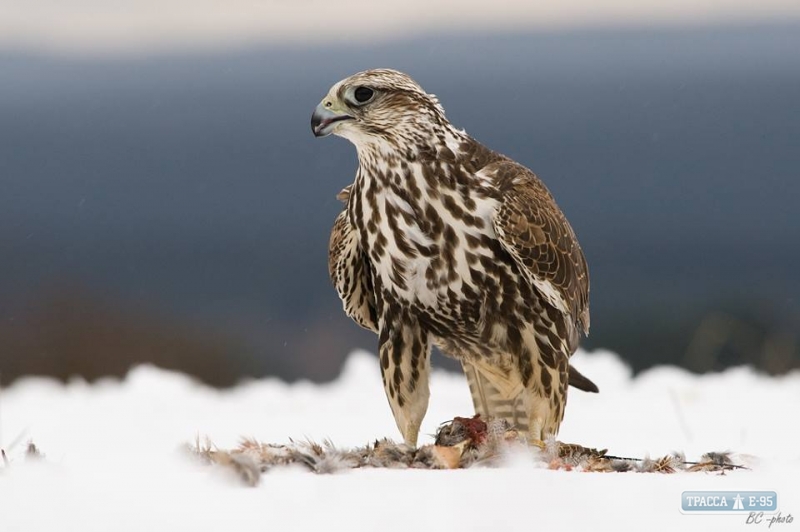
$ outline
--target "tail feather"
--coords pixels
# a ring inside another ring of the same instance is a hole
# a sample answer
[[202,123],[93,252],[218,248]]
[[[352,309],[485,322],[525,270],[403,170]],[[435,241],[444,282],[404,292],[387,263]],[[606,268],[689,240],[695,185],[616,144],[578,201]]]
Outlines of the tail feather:
[[599,389],[596,384],[582,374],[570,364],[568,371],[568,381],[569,385],[586,392],[598,393]]

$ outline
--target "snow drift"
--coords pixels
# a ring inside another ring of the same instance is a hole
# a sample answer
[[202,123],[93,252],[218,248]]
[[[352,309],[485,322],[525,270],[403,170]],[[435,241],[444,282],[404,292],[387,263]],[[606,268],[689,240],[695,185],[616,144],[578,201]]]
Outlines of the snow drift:
[[[330,440],[340,447],[361,446],[382,437],[400,439],[382,390],[377,358],[359,351],[350,356],[339,378],[330,384],[286,383],[273,379],[247,382],[225,392],[208,388],[180,374],[145,366],[134,368],[123,381],[104,380],[91,384],[76,379],[65,385],[45,378],[25,378],[0,392],[0,444],[8,456],[0,465],[0,531],[63,530],[234,530],[238,528],[358,530],[516,530],[631,529],[728,530],[745,527],[745,515],[684,515],[679,511],[682,490],[777,490],[782,514],[800,513],[800,450],[795,439],[800,393],[800,372],[777,378],[761,375],[746,367],[700,377],[672,367],[654,368],[634,378],[619,358],[609,352],[577,353],[572,362],[600,386],[600,395],[571,390],[559,440],[608,450],[618,456],[656,456],[682,450],[690,460],[708,451],[732,451],[752,468],[744,471],[650,475],[553,471],[534,461],[521,458],[504,468],[439,471],[361,469],[330,475],[312,475],[296,467],[272,471],[252,490],[221,468],[205,467],[187,458],[184,447],[206,437],[220,448],[235,448],[243,438],[284,444],[290,439]],[[472,414],[471,400],[464,378],[437,370],[431,378],[431,405],[420,434],[432,435],[443,421]],[[44,458],[26,459],[26,442],[34,442]]]

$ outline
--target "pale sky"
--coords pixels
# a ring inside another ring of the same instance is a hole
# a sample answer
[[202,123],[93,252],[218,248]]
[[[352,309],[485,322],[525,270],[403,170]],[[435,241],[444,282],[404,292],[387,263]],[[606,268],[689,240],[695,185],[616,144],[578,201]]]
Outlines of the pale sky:
[[800,1],[796,0],[483,0],[438,1],[432,0],[201,0],[0,0],[0,50],[18,49],[61,54],[84,53],[91,54],[157,52],[161,50],[233,47],[272,42],[317,43],[397,38],[440,29],[452,33],[474,31],[556,29],[573,27],[737,23],[754,23],[767,21],[800,20]]

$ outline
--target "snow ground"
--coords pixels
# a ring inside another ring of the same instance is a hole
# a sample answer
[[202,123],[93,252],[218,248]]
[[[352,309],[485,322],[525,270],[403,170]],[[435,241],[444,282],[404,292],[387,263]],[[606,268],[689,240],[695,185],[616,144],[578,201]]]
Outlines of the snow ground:
[[[707,451],[730,450],[741,454],[754,469],[717,474],[698,473],[652,474],[554,471],[522,458],[504,468],[445,471],[397,470],[353,470],[325,476],[291,468],[267,473],[256,488],[246,488],[229,472],[192,462],[180,448],[205,435],[220,448],[234,448],[243,436],[283,444],[290,438],[330,439],[340,447],[361,445],[383,436],[400,439],[382,391],[377,358],[354,352],[337,381],[320,386],[305,382],[290,385],[273,379],[244,383],[231,390],[219,391],[198,384],[183,375],[145,366],[133,369],[123,381],[105,380],[90,385],[77,379],[64,386],[49,379],[27,378],[0,392],[0,445],[7,450],[9,464],[0,464],[0,532],[34,531],[255,530],[579,530],[759,530],[768,524],[745,525],[745,515],[684,515],[679,510],[682,490],[777,490],[782,514],[796,516],[792,524],[775,524],[770,529],[800,529],[800,448],[797,437],[800,400],[800,372],[773,379],[743,367],[712,375],[695,376],[673,367],[655,368],[635,378],[617,356],[607,352],[577,353],[573,363],[601,387],[599,396],[573,391],[558,440],[603,448],[618,456],[656,456],[681,449],[691,461]],[[433,375],[431,404],[422,432],[431,435],[442,421],[473,412],[465,379],[439,371]],[[32,440],[46,456],[44,461],[25,460],[25,441]]]

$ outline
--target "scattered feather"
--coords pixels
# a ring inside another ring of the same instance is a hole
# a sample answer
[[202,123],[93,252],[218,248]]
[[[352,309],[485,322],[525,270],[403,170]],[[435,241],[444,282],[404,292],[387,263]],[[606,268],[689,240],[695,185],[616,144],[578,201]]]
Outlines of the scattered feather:
[[189,451],[206,462],[231,469],[249,486],[257,485],[261,475],[276,467],[298,465],[316,474],[334,474],[344,470],[363,468],[416,469],[463,469],[475,467],[501,467],[508,463],[507,457],[526,451],[533,460],[552,470],[594,472],[629,472],[671,474],[681,472],[724,472],[733,469],[747,469],[735,463],[730,452],[712,452],[704,454],[698,462],[688,462],[683,453],[676,452],[657,458],[626,458],[609,455],[607,450],[560,442],[551,437],[541,442],[528,442],[523,435],[503,420],[482,420],[478,415],[470,418],[457,417],[441,425],[436,433],[434,443],[415,449],[388,439],[377,440],[364,446],[351,449],[339,449],[329,440],[318,443],[311,441],[289,441],[287,445],[261,443],[253,439],[244,439],[237,448],[230,451],[219,450],[207,439],[201,443],[199,436]]

